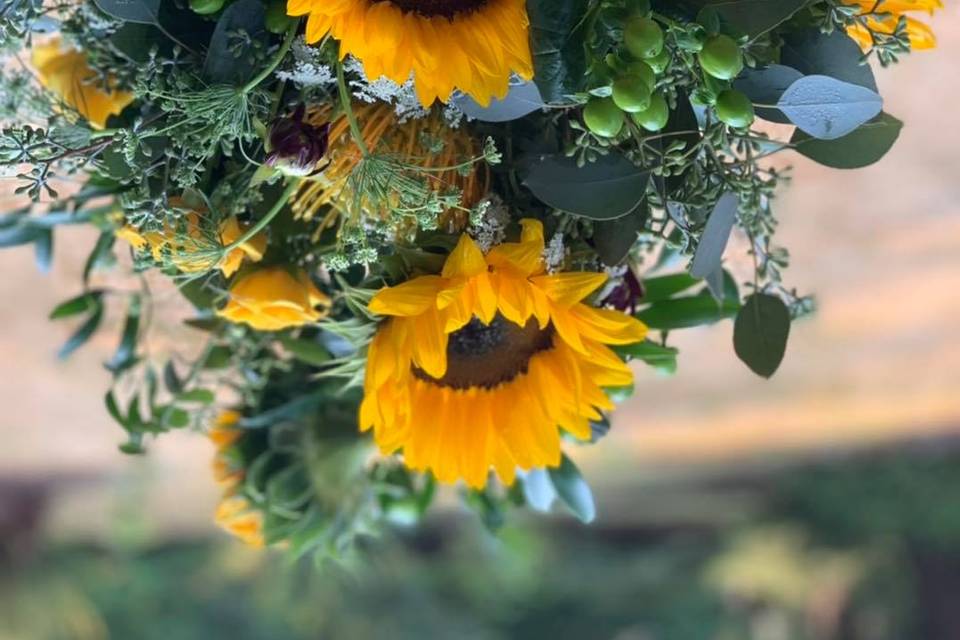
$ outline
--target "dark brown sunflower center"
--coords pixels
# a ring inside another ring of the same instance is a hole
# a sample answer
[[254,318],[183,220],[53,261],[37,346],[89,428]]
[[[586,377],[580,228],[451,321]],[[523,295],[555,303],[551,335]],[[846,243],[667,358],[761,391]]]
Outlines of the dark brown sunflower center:
[[551,324],[541,330],[536,320],[532,317],[523,327],[508,321],[498,314],[488,325],[475,318],[464,327],[450,335],[447,350],[447,372],[441,379],[433,378],[417,367],[412,368],[414,375],[423,380],[454,389],[484,388],[490,389],[507,382],[526,372],[531,358],[537,353],[551,348],[554,330]]
[[396,6],[405,12],[417,13],[425,17],[440,17],[453,18],[460,14],[470,13],[480,9],[491,0],[374,0],[378,2],[386,1]]

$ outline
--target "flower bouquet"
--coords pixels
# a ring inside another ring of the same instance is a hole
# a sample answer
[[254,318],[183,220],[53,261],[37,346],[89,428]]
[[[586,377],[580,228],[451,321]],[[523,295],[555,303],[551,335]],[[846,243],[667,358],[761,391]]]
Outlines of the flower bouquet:
[[[142,454],[149,439],[178,428],[203,430],[216,445],[214,476],[224,489],[216,521],[249,543],[340,557],[352,550],[358,535],[417,521],[432,503],[437,485],[457,485],[465,503],[495,528],[510,508],[565,506],[584,522],[596,516],[589,488],[572,460],[578,445],[602,441],[616,402],[632,394],[635,375],[675,371],[679,354],[668,338],[677,331],[734,318],[732,343],[738,357],[759,376],[771,377],[784,357],[792,319],[811,311],[813,302],[782,282],[789,254],[775,243],[774,195],[785,175],[774,157],[789,150],[836,169],[855,169],[878,161],[896,141],[902,124],[884,110],[869,61],[887,65],[935,41],[917,15],[937,9],[937,0],[85,0],[60,3],[2,0],[0,26],[5,63],[0,72],[0,161],[24,205],[0,216],[0,246],[33,244],[40,267],[47,267],[57,226],[83,224],[99,230],[75,297],[54,308],[50,318],[77,326],[60,355],[67,356],[91,337],[120,305],[125,312],[104,409],[126,433],[121,451]],[[187,324],[204,338],[196,350],[148,351],[150,310],[171,299],[151,293],[159,277],[192,305]],[[748,269],[739,271],[723,258],[732,232],[745,239]],[[143,286],[133,291],[110,287],[116,272],[134,272]]]

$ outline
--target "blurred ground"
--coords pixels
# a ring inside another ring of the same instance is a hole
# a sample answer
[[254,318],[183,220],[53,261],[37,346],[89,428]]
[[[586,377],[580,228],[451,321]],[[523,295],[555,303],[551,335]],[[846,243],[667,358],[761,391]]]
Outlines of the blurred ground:
[[[952,106],[960,102],[960,86],[955,81],[960,53],[960,5],[952,2],[934,21],[942,45],[936,52],[913,55],[898,67],[877,72],[887,110],[907,123],[895,149],[877,166],[849,173],[826,169],[793,157],[795,181],[779,194],[780,243],[790,248],[793,260],[786,278],[801,291],[817,294],[819,313],[795,326],[784,365],[771,382],[757,378],[736,359],[731,345],[732,323],[677,334],[671,338],[681,348],[680,371],[674,378],[659,378],[649,370],[639,370],[636,397],[618,413],[610,436],[601,446],[580,450],[575,455],[601,497],[600,520],[631,519],[629,511],[603,507],[630,497],[634,506],[643,502],[643,488],[677,474],[767,467],[798,458],[832,456],[849,449],[960,432],[960,294],[960,141]],[[129,513],[150,514],[138,524],[160,539],[181,532],[208,532],[215,491],[208,477],[209,444],[193,433],[170,434],[151,446],[149,456],[131,459],[116,452],[123,435],[105,414],[102,399],[110,378],[101,365],[113,349],[116,332],[106,331],[66,363],[56,361],[55,352],[71,328],[45,321],[50,308],[79,291],[78,275],[94,236],[74,229],[57,232],[53,273],[39,275],[26,248],[0,252],[0,402],[0,477],[40,478],[65,490],[54,492],[51,531],[63,537],[94,535]],[[184,337],[158,328],[160,345],[177,344]]]

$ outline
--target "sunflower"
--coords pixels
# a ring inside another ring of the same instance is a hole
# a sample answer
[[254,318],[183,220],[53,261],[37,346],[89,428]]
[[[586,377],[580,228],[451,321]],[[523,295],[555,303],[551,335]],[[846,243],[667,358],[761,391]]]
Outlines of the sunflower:
[[[475,163],[463,172],[453,169],[442,170],[480,156],[483,150],[479,142],[464,128],[453,129],[446,125],[441,114],[434,112],[423,118],[400,122],[393,108],[389,104],[359,104],[353,108],[361,126],[361,135],[367,148],[406,164],[415,165],[433,190],[440,193],[459,192],[462,207],[471,208],[487,194],[489,183],[489,171],[486,163]],[[339,214],[353,219],[362,212],[383,218],[389,214],[390,205],[356,198],[350,178],[363,156],[351,135],[347,117],[341,116],[330,123],[327,157],[329,163],[320,175],[303,181],[291,205],[296,219],[311,220],[320,210],[330,207],[320,230],[329,226]],[[313,109],[304,117],[308,124],[318,126],[327,121],[329,110]],[[432,153],[424,147],[424,140],[440,142],[440,150]],[[442,220],[449,225],[451,216],[449,211]],[[464,220],[453,220],[453,227],[460,227]]]
[[368,305],[371,312],[390,317],[381,324],[369,348],[364,397],[359,414],[362,430],[373,428],[376,441],[384,455],[402,450],[405,464],[416,470],[431,470],[441,482],[453,483],[462,478],[472,487],[484,487],[491,466],[504,483],[513,484],[517,467],[525,470],[558,465],[561,459],[560,429],[581,440],[591,436],[590,422],[601,417],[599,411],[614,408],[603,387],[625,386],[632,383],[631,369],[606,345],[643,341],[647,327],[627,314],[588,305],[582,301],[606,281],[606,274],[585,272],[545,273],[542,256],[544,248],[543,225],[537,220],[523,219],[521,242],[500,244],[484,255],[476,243],[464,233],[439,275],[421,276],[378,292]]
[[865,51],[869,50],[875,45],[873,33],[894,34],[901,19],[906,20],[906,32],[910,41],[911,48],[917,50],[935,48],[936,38],[931,28],[926,24],[910,16],[908,12],[924,12],[932,15],[935,10],[943,8],[941,0],[845,0],[846,4],[860,7],[860,14],[869,14],[864,23],[857,23],[847,27],[847,32]]
[[402,85],[413,74],[416,92],[421,103],[429,107],[436,100],[447,101],[457,88],[487,106],[492,98],[506,96],[512,72],[528,80],[534,76],[528,33],[529,22],[524,0],[288,0],[287,13],[292,16],[309,15],[306,28],[306,41],[313,44],[328,34],[340,41],[340,58],[350,53],[362,61],[367,77],[374,79],[384,76]]
[[60,38],[54,38],[45,43],[32,46],[32,62],[43,86],[60,97],[66,105],[75,110],[96,128],[103,129],[109,116],[118,115],[134,100],[133,94],[113,89],[113,80],[108,78],[107,88],[98,80],[97,73],[89,66],[86,54],[79,50],[66,47]]

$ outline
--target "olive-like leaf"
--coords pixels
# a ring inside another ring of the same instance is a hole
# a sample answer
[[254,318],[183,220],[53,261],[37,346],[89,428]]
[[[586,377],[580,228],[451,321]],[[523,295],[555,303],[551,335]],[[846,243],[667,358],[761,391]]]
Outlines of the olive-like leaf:
[[825,166],[840,169],[854,169],[868,166],[880,160],[893,146],[900,134],[903,123],[885,112],[876,118],[843,137],[832,140],[818,140],[797,129],[790,143],[797,152]]
[[612,220],[625,215],[636,209],[644,200],[650,172],[636,166],[624,156],[616,153],[610,153],[580,168],[574,159],[559,155],[542,155],[532,163],[524,183],[539,200],[552,207],[579,216],[596,220]]
[[749,296],[737,315],[734,327],[734,347],[737,355],[750,369],[759,375],[768,378],[778,369],[784,357],[789,336],[791,319],[789,310],[780,298],[767,294],[759,293]]

